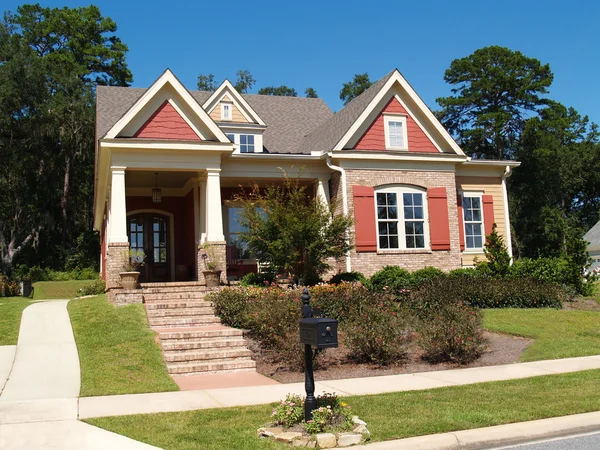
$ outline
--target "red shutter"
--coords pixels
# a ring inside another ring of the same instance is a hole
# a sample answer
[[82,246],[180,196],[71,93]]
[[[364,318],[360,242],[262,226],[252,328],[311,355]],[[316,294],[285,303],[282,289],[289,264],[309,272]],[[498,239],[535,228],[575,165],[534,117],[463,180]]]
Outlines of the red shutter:
[[483,214],[485,234],[486,236],[492,233],[493,225],[495,221],[494,214],[493,197],[490,195],[482,195],[483,210]]
[[428,188],[428,199],[429,219],[430,231],[431,249],[435,251],[446,250],[450,250],[450,236],[448,212],[447,192],[445,187]]
[[459,228],[459,234],[460,246],[461,252],[465,250],[464,215],[462,201],[462,195],[457,193],[457,208]]
[[375,207],[374,190],[372,187],[358,186],[353,186],[354,211],[355,229],[356,250],[362,252],[373,252],[377,251],[377,237],[376,228]]

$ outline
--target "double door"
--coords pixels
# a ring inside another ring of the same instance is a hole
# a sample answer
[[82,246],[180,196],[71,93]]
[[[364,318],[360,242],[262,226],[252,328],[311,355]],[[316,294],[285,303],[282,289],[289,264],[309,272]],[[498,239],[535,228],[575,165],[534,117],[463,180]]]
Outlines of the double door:
[[171,280],[170,265],[171,267],[169,237],[170,233],[169,226],[169,217],[156,213],[142,213],[129,216],[127,225],[130,249],[135,251],[138,256],[143,252],[144,260],[144,264],[140,270],[140,282],[163,282]]

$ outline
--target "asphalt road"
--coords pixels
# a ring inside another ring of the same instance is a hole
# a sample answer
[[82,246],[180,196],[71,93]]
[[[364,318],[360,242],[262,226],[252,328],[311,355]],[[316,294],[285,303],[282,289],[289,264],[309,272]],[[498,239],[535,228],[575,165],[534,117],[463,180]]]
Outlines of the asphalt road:
[[554,439],[546,441],[507,447],[501,447],[501,449],[528,450],[596,450],[600,449],[600,433],[594,433],[590,434]]

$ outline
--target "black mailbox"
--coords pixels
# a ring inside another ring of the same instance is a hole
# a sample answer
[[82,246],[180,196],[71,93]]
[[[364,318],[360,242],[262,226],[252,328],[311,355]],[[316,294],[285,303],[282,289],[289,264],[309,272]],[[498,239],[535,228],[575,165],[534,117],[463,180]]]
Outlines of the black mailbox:
[[337,320],[329,318],[305,318],[300,320],[300,339],[301,343],[319,348],[334,348],[338,347],[337,330],[338,324]]

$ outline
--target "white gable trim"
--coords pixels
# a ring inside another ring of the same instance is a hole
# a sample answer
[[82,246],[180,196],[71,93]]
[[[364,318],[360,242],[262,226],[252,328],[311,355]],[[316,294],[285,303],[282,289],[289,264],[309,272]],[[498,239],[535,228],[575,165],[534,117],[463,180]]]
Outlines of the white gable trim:
[[[228,143],[230,142],[223,132],[202,108],[168,68],[124,115],[113,126],[105,135],[104,138],[109,139],[115,139],[123,130],[143,109],[150,101],[165,85],[170,84],[188,105],[206,125],[219,142]],[[175,104],[175,102],[170,102],[189,125],[190,122]],[[196,127],[192,126],[193,130],[206,140],[206,138],[200,134]]]
[[[415,115],[413,114],[408,106],[402,100],[398,94],[395,94],[394,98],[398,101],[409,114],[414,121],[421,130],[426,136],[433,144],[440,153],[444,153],[440,147],[436,141],[425,128]],[[408,136],[408,128],[406,131]],[[388,112],[384,114],[389,114]]]
[[219,87],[205,102],[202,106],[209,115],[225,95],[229,94],[231,100],[237,107],[249,122],[255,122],[262,126],[266,126],[265,122],[260,117],[243,97],[235,88],[228,79],[225,79]]
[[[432,124],[455,153],[459,155],[465,155],[458,145],[408,83],[396,69],[389,79],[361,114],[354,124],[349,129],[335,146],[333,150],[338,151],[343,150],[346,145],[350,140],[359,130],[362,125],[369,117],[379,103],[380,103],[396,82],[403,88],[408,95],[415,103],[419,109]],[[413,118],[421,128],[425,131],[422,126],[413,115]],[[434,139],[430,140],[435,143]]]

